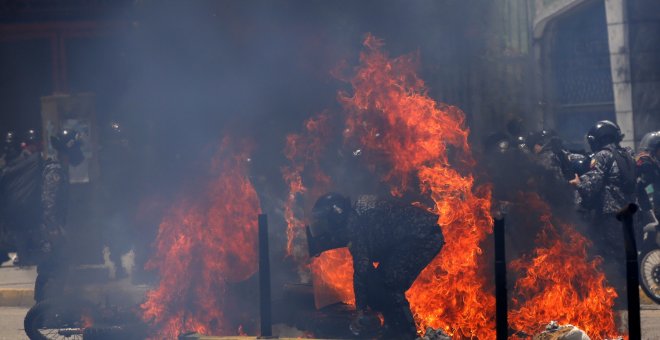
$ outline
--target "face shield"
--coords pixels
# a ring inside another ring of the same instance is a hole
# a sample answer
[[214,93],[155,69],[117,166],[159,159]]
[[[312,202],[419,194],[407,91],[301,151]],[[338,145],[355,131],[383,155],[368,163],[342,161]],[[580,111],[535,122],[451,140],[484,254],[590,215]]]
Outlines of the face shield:
[[347,246],[348,242],[348,232],[347,228],[348,218],[350,211],[350,199],[337,194],[330,193],[321,197],[316,203],[312,212],[312,222],[310,226],[306,227],[306,233],[308,244],[308,248],[310,257],[314,257],[319,255],[323,252],[329,250]]

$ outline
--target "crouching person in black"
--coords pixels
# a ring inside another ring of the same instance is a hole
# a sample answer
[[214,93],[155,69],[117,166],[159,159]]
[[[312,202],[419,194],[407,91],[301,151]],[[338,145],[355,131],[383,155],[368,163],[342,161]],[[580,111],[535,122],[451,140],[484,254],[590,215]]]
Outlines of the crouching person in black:
[[313,208],[313,221],[307,233],[311,256],[317,256],[326,250],[348,246],[353,259],[355,300],[358,313],[350,329],[358,336],[364,321],[364,313],[369,309],[382,313],[384,319],[385,337],[389,339],[416,339],[416,327],[405,293],[411,286],[423,269],[437,256],[444,244],[444,238],[438,222],[438,216],[423,208],[392,199],[384,199],[369,195],[360,196],[353,205],[347,197],[334,193],[328,193],[317,200]]

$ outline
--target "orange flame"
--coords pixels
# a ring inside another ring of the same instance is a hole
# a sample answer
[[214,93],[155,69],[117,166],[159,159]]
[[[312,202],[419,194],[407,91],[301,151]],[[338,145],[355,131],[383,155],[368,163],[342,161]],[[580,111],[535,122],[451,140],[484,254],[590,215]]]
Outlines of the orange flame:
[[159,287],[147,293],[147,301],[142,305],[143,319],[153,325],[156,333],[154,338],[174,338],[184,331],[194,331],[205,334],[229,331],[224,314],[224,294],[227,283],[244,280],[254,273],[257,267],[256,258],[257,217],[260,210],[258,197],[246,174],[248,149],[245,145],[238,145],[225,137],[212,163],[211,174],[214,178],[208,185],[205,193],[182,200],[173,206],[161,223],[156,241],[156,254],[147,264],[147,268],[157,270],[160,275]]
[[[479,268],[483,267],[480,244],[492,230],[492,219],[490,215],[490,188],[475,188],[471,170],[475,163],[467,140],[469,132],[464,123],[466,115],[456,107],[437,104],[428,94],[423,81],[416,75],[416,57],[411,55],[391,59],[381,50],[382,42],[369,34],[364,43],[365,49],[360,56],[360,64],[355,75],[350,81],[353,87],[353,94],[340,93],[339,98],[348,113],[345,139],[357,139],[372,155],[368,161],[386,162],[390,169],[382,177],[391,186],[393,195],[401,195],[408,191],[419,191],[432,199],[445,235],[446,245],[436,259],[422,272],[407,295],[420,330],[427,327],[442,328],[459,337],[477,337],[485,339],[494,338],[494,298],[486,289],[488,284]],[[450,158],[448,150],[454,151]]]
[[587,260],[587,249],[591,242],[569,225],[550,215],[550,207],[535,193],[520,194],[519,202],[525,202],[525,212],[512,211],[519,218],[532,218],[524,221],[526,225],[542,224],[536,241],[537,247],[531,256],[526,256],[511,262],[510,266],[521,275],[516,282],[513,298],[514,308],[509,314],[510,328],[531,335],[540,333],[547,322],[555,320],[562,324],[570,323],[585,331],[590,337],[600,339],[615,338],[617,333],[612,310],[616,293],[614,289],[606,285],[605,276],[599,268],[602,259]]
[[296,216],[295,212],[296,202],[299,196],[307,193],[307,188],[303,183],[303,175],[306,170],[311,173],[313,180],[313,187],[309,197],[317,196],[330,187],[331,178],[323,172],[319,163],[319,159],[330,133],[328,118],[327,114],[321,114],[316,117],[308,119],[305,123],[305,130],[303,134],[291,134],[286,137],[285,157],[291,164],[282,168],[282,173],[285,181],[289,188],[289,193],[284,208],[284,215],[287,226],[287,254],[299,260],[304,259],[304,254],[294,254],[294,241],[302,236],[304,224],[302,217]]
[[[304,211],[309,211],[314,199],[331,188],[331,179],[321,168],[319,161],[329,139],[331,131],[328,114],[320,114],[304,122],[304,133],[288,135],[286,140],[285,155],[291,165],[282,168],[283,177],[289,188],[289,195],[285,204],[284,213],[287,224],[287,253],[293,256],[301,265],[301,270],[306,271],[311,270],[314,280],[315,303],[318,308],[339,301],[350,304],[354,304],[352,281],[353,270],[349,252],[345,249],[339,249],[322,253],[319,257],[312,259],[307,267],[307,251],[293,245],[303,243],[299,241],[303,234],[304,226],[303,217],[299,217],[294,213],[298,198],[304,198]],[[303,182],[303,174],[307,174],[307,187]]]
[[[492,294],[490,259],[483,258],[481,245],[492,232],[491,191],[489,186],[476,186],[473,177],[475,162],[468,141],[469,129],[465,127],[465,114],[455,107],[437,103],[429,97],[424,82],[415,74],[416,58],[413,54],[390,59],[381,49],[383,43],[369,34],[364,43],[365,49],[360,56],[360,64],[350,82],[353,88],[352,95],[340,91],[339,100],[346,110],[344,140],[360,143],[369,170],[383,169],[372,165],[385,165],[386,172],[379,174],[395,196],[422,194],[433,201],[431,209],[437,213],[446,239],[446,244],[440,254],[422,272],[407,294],[420,331],[427,327],[442,328],[456,339],[474,338],[494,339],[495,298]],[[529,334],[539,333],[541,326],[552,320],[574,323],[593,336],[615,334],[612,311],[612,300],[616,293],[604,284],[604,276],[599,269],[599,260],[587,261],[587,240],[569,225],[550,217],[548,206],[539,199],[527,209],[541,213],[541,218],[532,219],[531,223],[543,225],[534,256],[513,262],[513,267],[522,274],[516,285],[514,310],[510,311],[512,329]],[[353,303],[352,260],[346,248],[326,252],[311,262],[315,284],[328,298]],[[288,181],[292,193],[297,194],[305,190],[300,177]],[[315,152],[311,159],[299,160],[287,156],[293,165],[318,160],[319,154]]]
[[82,328],[91,328],[94,324],[94,320],[92,316],[88,314],[84,313],[81,317]]
[[311,268],[314,279],[314,287],[315,301],[317,308],[339,301],[348,304],[355,305],[355,300],[353,286],[353,273],[352,258],[347,248],[341,248],[324,252],[319,257],[312,259]]

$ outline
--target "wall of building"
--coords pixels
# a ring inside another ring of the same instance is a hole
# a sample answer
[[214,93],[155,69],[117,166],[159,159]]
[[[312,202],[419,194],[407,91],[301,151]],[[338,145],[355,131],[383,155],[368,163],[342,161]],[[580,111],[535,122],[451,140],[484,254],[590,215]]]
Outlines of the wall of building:
[[634,113],[635,131],[635,138],[638,142],[644,134],[650,131],[660,130],[660,1],[654,0],[627,0],[628,34],[630,57],[630,76],[632,87],[632,108]]

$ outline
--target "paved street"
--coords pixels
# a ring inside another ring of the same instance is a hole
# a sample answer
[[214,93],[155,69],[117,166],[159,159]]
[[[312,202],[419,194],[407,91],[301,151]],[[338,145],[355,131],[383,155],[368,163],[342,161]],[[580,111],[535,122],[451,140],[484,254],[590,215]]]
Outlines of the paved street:
[[18,340],[27,339],[27,337],[23,331],[23,318],[28,311],[28,307],[0,307],[0,340]]
[[[0,307],[0,340],[20,340],[27,339],[23,331],[23,318],[27,312],[28,308],[24,307]],[[660,309],[656,309],[652,310],[642,310],[642,320],[643,338],[645,340],[660,340]]]
[[[0,269],[0,340],[12,340],[27,339],[23,331],[23,319],[33,301],[32,300],[32,291],[36,274],[35,268],[30,268],[22,269],[13,267],[9,263],[5,263]],[[660,340],[660,306],[654,305],[645,305],[642,311],[642,332],[644,340]],[[642,302],[651,302],[644,295]]]
[[642,338],[645,340],[660,340],[660,310],[659,306],[649,306],[654,309],[643,309],[641,312],[642,334]]
[[28,339],[23,330],[23,319],[28,310],[28,307],[0,307],[0,340],[19,340]]

